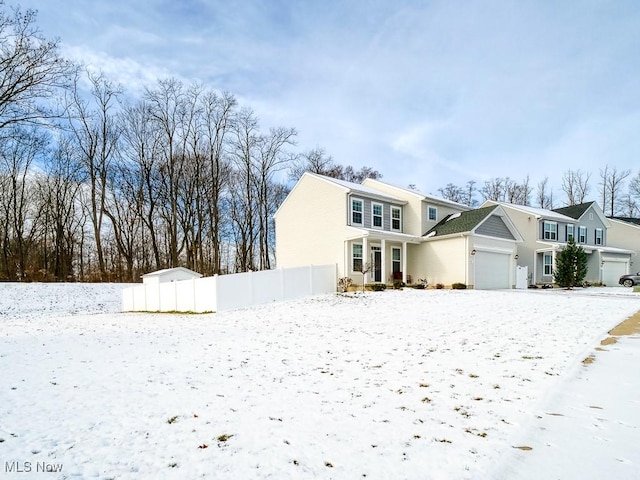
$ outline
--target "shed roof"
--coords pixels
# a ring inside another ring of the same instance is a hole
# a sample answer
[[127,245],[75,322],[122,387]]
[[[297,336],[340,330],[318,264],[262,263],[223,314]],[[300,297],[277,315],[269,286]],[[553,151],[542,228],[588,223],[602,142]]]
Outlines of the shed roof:
[[142,275],[142,278],[156,277],[160,277],[169,275],[177,273],[181,273],[185,276],[190,276],[196,278],[202,277],[202,274],[199,273],[184,267],[174,267],[172,268],[162,269]]

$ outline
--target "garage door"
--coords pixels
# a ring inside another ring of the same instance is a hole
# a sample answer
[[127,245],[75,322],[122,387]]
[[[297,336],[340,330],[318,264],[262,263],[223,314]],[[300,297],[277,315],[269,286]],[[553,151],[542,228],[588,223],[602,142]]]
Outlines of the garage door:
[[510,282],[510,255],[502,253],[478,251],[475,256],[475,289],[507,289],[511,287]]
[[619,278],[623,275],[627,273],[626,262],[622,262],[608,261],[605,260],[603,264],[602,277],[602,283],[608,286],[617,286]]

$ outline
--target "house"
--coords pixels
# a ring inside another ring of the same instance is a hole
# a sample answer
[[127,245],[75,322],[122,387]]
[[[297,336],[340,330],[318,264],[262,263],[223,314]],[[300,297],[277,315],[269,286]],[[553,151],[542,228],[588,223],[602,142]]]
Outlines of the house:
[[154,284],[201,278],[202,274],[183,267],[172,268],[164,269],[142,275],[143,284]]
[[634,250],[608,244],[611,222],[606,218],[597,203],[591,202],[550,210],[492,201],[486,201],[482,206],[501,205],[525,240],[518,248],[518,264],[529,268],[530,276],[529,283],[553,283],[553,273],[555,266],[557,253],[565,247],[570,238],[583,247],[588,255],[588,272],[585,280],[592,283],[602,283],[608,285],[616,285],[620,275],[628,272]]
[[[361,185],[307,172],[299,180],[276,213],[276,262],[279,269],[312,264],[336,264],[338,277],[350,277],[355,283],[392,282],[397,279],[409,284],[425,278],[429,283],[449,284],[460,282],[476,288],[508,288],[512,285],[516,244],[522,240],[517,230],[502,208],[494,208],[472,213],[469,207],[368,178]],[[501,281],[486,281],[495,276]]]
[[629,250],[634,252],[630,260],[628,270],[623,274],[634,273],[640,271],[640,258],[638,254],[640,251],[640,219],[636,218],[622,217],[609,217],[610,228],[608,229],[607,238],[610,245]]

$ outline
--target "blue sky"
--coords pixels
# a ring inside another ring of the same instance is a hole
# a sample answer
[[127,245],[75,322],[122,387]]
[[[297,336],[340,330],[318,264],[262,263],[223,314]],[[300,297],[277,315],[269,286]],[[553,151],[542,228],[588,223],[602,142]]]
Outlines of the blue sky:
[[403,186],[415,183],[423,192],[436,194],[439,187],[506,176],[521,181],[528,173],[534,185],[547,175],[559,199],[562,172],[579,169],[592,173],[590,197],[597,198],[598,171],[607,164],[636,173],[640,170],[640,3],[635,0],[526,1],[298,0],[151,0],[147,1],[25,0],[20,5],[38,10],[38,24],[45,36],[61,38],[64,54],[102,71],[136,96],[144,85],[153,86],[157,78],[173,76],[188,83],[197,80],[214,89],[230,91],[245,105],[253,108],[265,130],[273,126],[296,127],[300,151],[321,145],[338,163],[374,167],[384,174],[383,180]]

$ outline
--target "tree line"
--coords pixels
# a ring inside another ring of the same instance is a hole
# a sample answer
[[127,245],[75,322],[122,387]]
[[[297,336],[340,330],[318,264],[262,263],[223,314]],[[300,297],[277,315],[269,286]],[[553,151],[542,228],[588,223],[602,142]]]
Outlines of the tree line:
[[549,178],[546,177],[533,186],[528,175],[520,182],[507,177],[495,177],[484,182],[479,189],[475,181],[469,181],[463,187],[450,183],[437,190],[444,199],[474,207],[483,201],[490,200],[549,209],[582,203],[595,198],[607,216],[618,216],[632,218],[640,218],[640,171],[633,175],[630,169],[621,170],[608,164],[599,170],[599,176],[592,180],[592,173],[581,170],[568,170],[563,173],[560,187],[562,194],[559,202],[549,184]]
[[280,127],[262,130],[253,109],[240,105],[232,93],[215,91],[197,83],[187,84],[170,77],[145,88],[140,98],[130,100],[122,89],[103,74],[90,71],[61,57],[58,41],[47,40],[37,28],[35,11],[8,8],[0,4],[0,237],[0,280],[36,281],[135,281],[144,272],[183,265],[206,275],[272,268],[274,259],[273,214],[288,192],[288,181],[308,170],[350,180],[381,175],[368,167],[358,170],[333,163],[322,148],[296,153],[296,128]]

